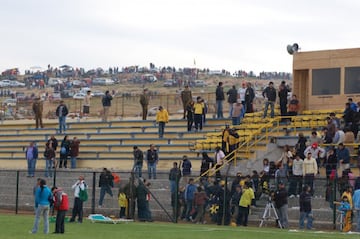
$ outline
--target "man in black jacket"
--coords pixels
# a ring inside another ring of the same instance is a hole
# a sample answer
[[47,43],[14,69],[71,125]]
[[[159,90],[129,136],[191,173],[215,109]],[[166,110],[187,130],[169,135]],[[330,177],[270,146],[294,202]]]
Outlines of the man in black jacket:
[[219,82],[217,87],[216,90],[216,106],[217,118],[223,118],[223,102],[225,99],[223,88],[223,82]]
[[269,86],[265,88],[262,94],[265,100],[265,106],[263,118],[266,118],[269,105],[270,105],[271,109],[271,118],[275,117],[274,116],[274,106],[276,99],[276,90],[275,90],[273,82],[269,82]]
[[113,98],[109,91],[108,90],[105,92],[105,96],[103,96],[102,100],[103,110],[103,114],[102,121],[105,122],[107,121],[110,107],[111,107],[111,102]]
[[58,117],[59,121],[59,133],[61,134],[63,130],[65,133],[66,129],[66,117],[68,114],[68,109],[64,102],[65,101],[60,101],[60,105],[57,107],[56,112],[56,116]]
[[229,106],[229,118],[232,118],[233,106],[233,104],[237,102],[237,92],[235,84],[234,86],[233,84],[232,88],[227,91],[228,100]]
[[107,192],[112,198],[113,196],[112,189],[111,189],[114,185],[113,180],[114,178],[111,172],[106,168],[105,167],[100,175],[99,183],[100,191],[99,208],[103,207],[102,206],[105,195]]
[[286,188],[285,190],[285,185],[283,181],[279,181],[278,185],[278,189],[275,193],[274,196],[275,206],[277,210],[279,218],[280,223],[283,229],[284,227],[284,229],[288,228],[288,194]]
[[308,185],[304,185],[302,193],[301,192],[299,200],[300,210],[299,228],[304,230],[304,222],[305,218],[307,219],[307,223],[306,228],[310,230],[312,229],[312,222],[313,220],[311,202],[311,192],[310,194],[311,189]]

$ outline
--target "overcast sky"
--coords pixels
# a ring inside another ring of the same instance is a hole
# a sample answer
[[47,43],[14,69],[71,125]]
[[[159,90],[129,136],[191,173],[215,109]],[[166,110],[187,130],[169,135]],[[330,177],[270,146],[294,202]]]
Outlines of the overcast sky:
[[18,66],[22,72],[33,66],[40,66],[44,68],[49,64],[55,67],[65,64],[88,69],[99,67],[140,65],[147,67],[151,61],[157,66],[193,67],[195,58],[196,67],[215,70],[226,69],[232,72],[240,69],[258,71],[292,71],[292,57],[286,52],[286,45],[297,42],[303,51],[360,47],[360,41],[360,0],[305,0],[301,1],[281,0],[112,0],[0,0],[0,70]]

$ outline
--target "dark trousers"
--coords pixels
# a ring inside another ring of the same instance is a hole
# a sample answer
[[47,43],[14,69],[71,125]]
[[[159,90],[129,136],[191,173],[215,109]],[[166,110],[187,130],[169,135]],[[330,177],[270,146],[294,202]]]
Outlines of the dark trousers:
[[66,167],[67,169],[67,155],[60,154],[60,161],[59,168],[62,168],[63,164],[65,169]]
[[280,99],[280,108],[281,116],[286,116],[287,114],[287,101],[281,101]]
[[250,207],[245,207],[239,206],[239,210],[238,215],[236,222],[237,225],[247,226],[248,222],[249,208]]
[[311,195],[315,194],[314,193],[313,183],[314,181],[314,174],[306,174],[304,178],[304,184],[310,186],[311,190]]
[[83,213],[83,201],[80,200],[80,198],[76,197],[74,201],[74,206],[72,212],[72,216],[70,220],[70,222],[74,222],[77,215],[78,217],[78,222],[82,223]]
[[66,211],[62,210],[58,210],[57,213],[56,218],[55,233],[64,233],[65,231],[64,227],[65,221],[65,217]]
[[194,121],[195,120],[191,117],[188,117],[187,122],[187,130],[190,131],[191,131]]
[[147,119],[148,109],[148,107],[146,106],[142,106],[142,119],[145,120]]
[[302,190],[302,181],[303,179],[302,175],[293,175],[290,177],[290,181],[288,193],[290,195],[300,195],[300,194]]
[[125,218],[126,216],[126,207],[120,207],[120,211],[119,218]]
[[36,113],[35,118],[36,124],[36,128],[40,128],[39,127],[43,128],[42,115],[37,115]]
[[198,130],[198,129],[202,130],[202,116],[204,115],[200,114],[196,114],[194,115],[195,129]]

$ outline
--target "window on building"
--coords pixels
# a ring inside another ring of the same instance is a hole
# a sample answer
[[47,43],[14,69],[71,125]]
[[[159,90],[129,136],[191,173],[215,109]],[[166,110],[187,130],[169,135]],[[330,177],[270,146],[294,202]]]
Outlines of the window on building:
[[313,69],[312,72],[312,95],[336,95],[340,94],[340,68],[328,68],[326,69]]
[[360,67],[346,67],[345,70],[345,86],[344,93],[347,94],[360,93]]

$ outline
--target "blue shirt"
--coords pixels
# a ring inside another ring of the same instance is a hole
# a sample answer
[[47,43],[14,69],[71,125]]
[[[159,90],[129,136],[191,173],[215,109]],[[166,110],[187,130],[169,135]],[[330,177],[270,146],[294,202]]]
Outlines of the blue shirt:
[[44,189],[42,191],[40,186],[36,189],[35,196],[35,206],[37,209],[38,205],[47,206],[45,205],[50,205],[49,200],[49,196],[52,195],[51,191],[46,185],[42,188]]
[[358,210],[360,210],[360,189],[359,189],[355,190],[355,191],[353,195],[353,207]]

